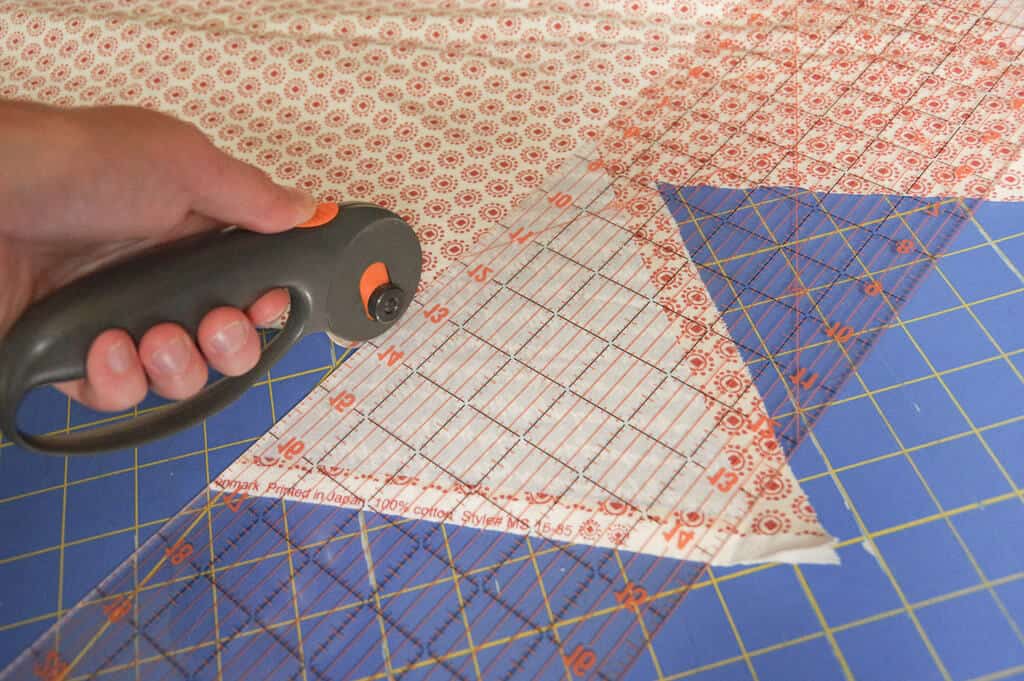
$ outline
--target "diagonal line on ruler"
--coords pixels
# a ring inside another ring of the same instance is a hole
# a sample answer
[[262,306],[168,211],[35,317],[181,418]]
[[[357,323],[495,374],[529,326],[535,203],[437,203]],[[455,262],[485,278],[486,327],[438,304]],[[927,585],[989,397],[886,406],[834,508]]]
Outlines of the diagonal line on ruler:
[[[208,537],[209,578],[213,611],[213,621],[216,646],[216,666],[218,679],[223,677],[223,666],[220,624],[220,609],[218,599],[218,590],[216,578],[216,554],[214,550],[214,537],[212,513],[205,513]],[[206,485],[204,491],[207,507],[211,504],[211,480],[209,460],[208,437],[206,419],[202,421],[203,452],[206,476]],[[136,612],[136,621],[139,621],[138,606],[138,600],[136,596],[133,600],[133,608]],[[134,645],[136,658],[139,658],[139,637],[135,637]],[[134,569],[135,573],[135,589],[138,594],[137,565]]]
[[293,558],[294,544],[291,538],[286,500],[281,498],[281,510],[286,546],[287,562],[289,574],[288,581],[290,589],[299,657],[300,670],[303,681],[307,679],[307,668],[300,614],[298,594],[296,583],[296,572]]
[[359,536],[363,554],[367,569],[367,576],[375,606],[376,617],[381,634],[380,648],[387,674],[387,678],[394,679],[394,670],[392,666],[391,655],[387,637],[387,631],[383,617],[379,589],[366,525],[365,514],[360,509],[357,513],[360,529]]
[[466,634],[468,646],[471,653],[474,671],[477,681],[481,680],[480,667],[473,638],[472,631],[466,610],[466,602],[463,596],[459,576],[459,572],[456,568],[452,552],[446,525],[441,522],[440,529],[444,542],[445,550],[459,607],[461,618]]
[[[61,486],[61,492],[60,533],[58,547],[58,575],[57,610],[62,612],[64,605],[63,600],[64,582],[66,538],[67,534],[67,507],[69,468],[70,460],[66,457],[63,463],[63,478]],[[71,419],[71,401],[69,397],[67,401],[66,424],[65,432],[69,431]],[[62,631],[58,627],[55,638],[56,646],[60,646]]]
[[[552,635],[557,647],[562,650],[562,642],[560,633],[555,625],[557,621],[551,607],[548,591],[544,582],[542,573],[537,562],[537,556],[548,552],[552,552],[556,549],[548,549],[538,552],[534,549],[532,539],[527,535],[526,540],[529,560],[536,576],[542,599]],[[566,681],[572,681],[573,676],[565,657],[561,656],[562,665]]]

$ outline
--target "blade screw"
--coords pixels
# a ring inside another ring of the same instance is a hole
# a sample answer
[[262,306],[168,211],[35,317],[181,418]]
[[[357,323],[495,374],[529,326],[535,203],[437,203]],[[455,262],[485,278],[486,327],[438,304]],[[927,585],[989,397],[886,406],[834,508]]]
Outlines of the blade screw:
[[405,294],[401,288],[389,283],[376,288],[367,300],[367,310],[372,318],[381,323],[389,323],[395,321],[402,311],[405,300]]

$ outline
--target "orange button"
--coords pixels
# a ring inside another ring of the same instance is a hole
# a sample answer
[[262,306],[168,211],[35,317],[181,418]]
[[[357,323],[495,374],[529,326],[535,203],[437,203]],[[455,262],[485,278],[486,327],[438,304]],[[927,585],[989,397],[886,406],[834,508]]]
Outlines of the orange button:
[[319,227],[333,220],[339,214],[339,206],[335,203],[322,203],[318,205],[314,214],[309,220],[296,226],[296,227],[305,228]]

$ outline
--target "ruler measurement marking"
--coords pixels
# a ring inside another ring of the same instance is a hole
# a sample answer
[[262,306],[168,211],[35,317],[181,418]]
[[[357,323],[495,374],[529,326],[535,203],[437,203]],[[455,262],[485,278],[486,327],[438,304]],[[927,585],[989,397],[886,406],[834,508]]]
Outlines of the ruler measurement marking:
[[616,599],[624,607],[631,607],[634,611],[634,615],[643,635],[645,646],[650,657],[659,681],[663,681],[664,673],[653,644],[653,639],[649,632],[639,608],[649,598],[646,589],[631,581],[618,549],[614,549],[613,551],[619,571],[624,583],[622,599],[616,593]]

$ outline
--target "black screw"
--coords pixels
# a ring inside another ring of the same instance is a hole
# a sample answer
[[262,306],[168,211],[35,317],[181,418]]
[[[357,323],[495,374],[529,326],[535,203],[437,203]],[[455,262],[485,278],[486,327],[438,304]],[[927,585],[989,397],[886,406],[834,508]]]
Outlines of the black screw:
[[389,283],[382,285],[373,291],[367,302],[367,309],[370,315],[377,321],[383,323],[390,323],[397,319],[403,307],[405,300],[405,294],[401,288]]

